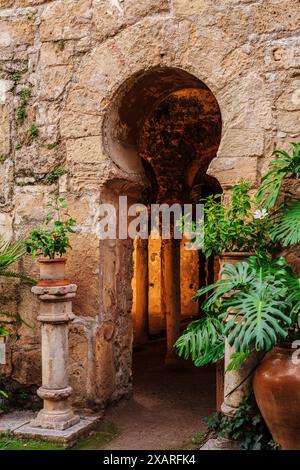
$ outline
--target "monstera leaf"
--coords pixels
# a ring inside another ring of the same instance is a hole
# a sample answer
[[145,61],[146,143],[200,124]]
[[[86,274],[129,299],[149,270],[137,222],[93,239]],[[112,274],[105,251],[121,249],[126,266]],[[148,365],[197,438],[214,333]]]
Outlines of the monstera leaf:
[[[291,318],[285,313],[286,307],[284,298],[278,299],[278,290],[267,284],[257,286],[257,289],[252,289],[248,292],[238,292],[233,300],[225,301],[227,305],[228,310],[235,313],[226,321],[225,334],[228,338],[229,344],[235,346],[238,351],[244,352],[254,347],[258,351],[268,350],[279,341],[287,336],[287,329],[283,327],[291,324]],[[283,288],[282,295],[287,292]]]
[[194,363],[198,368],[209,363],[214,363],[224,357],[225,338],[223,333],[224,331],[224,325],[219,319],[211,316],[207,316],[198,320],[191,322],[185,331],[177,341],[175,344],[176,353],[181,357],[186,359],[191,358]]
[[262,179],[261,182],[262,183],[257,193],[256,198],[261,207],[268,209],[273,207],[276,205],[282,186],[284,179],[288,177],[299,178],[300,174],[300,143],[298,142],[291,143],[293,150],[293,154],[291,155],[287,152],[283,150],[277,150],[273,152],[275,159],[270,164],[270,169]]
[[280,241],[284,247],[296,244],[300,242],[300,200],[294,200],[288,202],[277,211],[273,218],[273,226],[270,230],[270,234],[271,238],[275,241]]
[[13,243],[6,241],[0,236],[0,276],[5,277],[17,278],[22,280],[31,284],[35,284],[35,280],[23,274],[13,270],[9,269],[11,265],[17,262],[26,252],[25,246],[23,241],[20,241]]

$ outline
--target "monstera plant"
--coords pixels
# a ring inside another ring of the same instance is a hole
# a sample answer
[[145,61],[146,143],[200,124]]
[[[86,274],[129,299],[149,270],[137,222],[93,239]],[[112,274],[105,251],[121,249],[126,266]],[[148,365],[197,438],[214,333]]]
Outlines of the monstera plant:
[[272,261],[252,256],[247,261],[236,265],[226,264],[222,272],[223,277],[213,284],[199,289],[194,299],[201,298],[204,293],[211,293],[202,305],[204,317],[191,323],[175,344],[175,348],[179,356],[186,358],[191,358],[197,367],[220,360],[224,355],[225,337],[231,346],[235,346],[236,352],[232,355],[229,369],[236,368],[254,351],[268,351],[280,341],[285,340],[293,341],[300,338],[299,332],[298,315],[300,311],[300,282],[292,268],[282,256]]
[[[262,177],[261,184],[256,196],[256,202],[266,210],[270,212],[272,223],[269,233],[274,242],[280,242],[284,248],[300,242],[300,199],[284,194],[283,188],[284,182],[289,180],[292,183],[299,181],[299,191],[300,189],[300,141],[291,143],[293,150],[291,154],[284,150],[275,150],[273,154],[275,158],[270,164],[269,171]],[[279,203],[280,195],[284,198],[283,202]]]

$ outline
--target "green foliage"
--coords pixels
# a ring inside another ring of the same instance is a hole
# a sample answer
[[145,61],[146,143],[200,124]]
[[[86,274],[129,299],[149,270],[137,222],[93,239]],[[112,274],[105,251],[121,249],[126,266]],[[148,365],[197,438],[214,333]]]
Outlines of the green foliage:
[[61,39],[62,40],[59,40],[55,41],[55,44],[57,48],[59,51],[63,51],[65,48],[65,41]]
[[47,145],[47,149],[50,150],[51,150],[57,147],[58,146],[58,142],[54,142],[52,143]]
[[11,450],[11,451],[20,450],[24,451],[45,450],[64,450],[64,446],[50,442],[40,441],[33,439],[19,439],[15,438],[12,434],[7,435],[2,434],[4,435],[0,435],[0,451]]
[[16,119],[18,124],[22,124],[24,120],[25,116],[26,108],[27,103],[31,95],[31,90],[28,88],[23,88],[18,94],[20,98],[20,102],[16,113]]
[[284,179],[289,177],[298,179],[300,175],[300,142],[294,142],[290,144],[293,146],[293,153],[292,155],[283,150],[275,150],[272,154],[276,157],[270,164],[270,170],[262,177],[261,184],[256,196],[256,199],[259,204],[267,209],[272,208],[276,205],[283,185]]
[[22,72],[20,71],[16,71],[11,73],[11,77],[12,79],[15,83],[16,84],[21,80],[22,76]]
[[22,144],[21,143],[17,143],[15,147],[16,150],[18,150],[22,148]]
[[[35,281],[33,279],[19,272],[17,272],[11,269],[11,266],[22,258],[22,257],[26,252],[24,242],[22,241],[11,243],[7,241],[0,237],[0,277],[17,278],[34,285]],[[6,336],[10,333],[6,326],[4,322],[0,320],[0,337]],[[8,313],[0,312],[0,317],[2,318],[6,316],[13,317],[16,321],[21,321],[20,317],[16,315],[12,315]],[[0,395],[5,398],[7,398],[7,395],[4,391],[0,390]]]
[[67,173],[65,169],[63,168],[57,168],[57,169],[47,174],[46,179],[48,183],[48,184],[52,184],[57,181],[59,177]]
[[300,242],[300,200],[288,200],[285,205],[281,206],[278,211],[276,211],[272,219],[272,226],[269,231],[270,237],[276,242],[280,241],[284,248],[296,244]]
[[[206,293],[210,293],[203,304],[204,312],[211,311],[216,308],[219,310],[218,323],[219,340],[227,338],[230,345],[235,347],[237,352],[232,356],[228,369],[239,368],[241,364],[250,354],[252,350],[267,351],[280,341],[289,337],[294,339],[299,330],[298,317],[300,310],[300,282],[293,270],[282,257],[274,260],[262,259],[254,256],[249,258],[248,262],[237,263],[237,265],[225,264],[222,273],[222,278],[213,284],[199,289],[195,298],[200,298]],[[215,362],[220,349],[216,350],[216,338],[208,332],[205,319],[201,319],[184,333],[179,339],[175,346],[177,353],[186,358],[191,357],[195,364],[203,365],[209,362]]]
[[0,154],[0,163],[3,163],[7,158],[7,156],[2,154],[1,156]]
[[243,397],[242,401],[233,417],[229,417],[219,412],[215,413],[210,417],[205,420],[208,426],[208,433],[212,433],[218,436],[226,438],[237,442],[240,448],[244,450],[274,450],[279,447],[272,439],[272,437],[259,411],[252,393],[249,397]]
[[25,242],[27,253],[34,255],[42,255],[47,258],[53,259],[58,256],[62,256],[66,252],[68,248],[71,248],[68,235],[76,232],[73,228],[76,223],[76,221],[70,217],[67,212],[67,205],[64,198],[53,196],[47,206],[50,209],[45,220],[45,225],[47,226],[51,225],[51,228],[47,229],[36,229],[31,231],[30,237]]
[[38,135],[38,129],[35,123],[33,123],[28,130],[28,137],[30,141],[31,141],[37,137]]
[[191,358],[195,366],[200,367],[209,363],[215,363],[224,357],[224,348],[225,344],[224,327],[223,323],[216,317],[207,315],[204,318],[191,322],[175,344],[175,350],[178,355],[186,359]]
[[[185,232],[195,233],[195,237],[192,241],[197,244],[207,258],[212,255],[218,255],[223,252],[246,252],[250,251],[262,255],[272,250],[272,245],[268,236],[269,218],[264,216],[258,217],[252,209],[252,203],[250,195],[250,183],[243,181],[234,186],[229,204],[225,206],[221,199],[221,195],[212,195],[200,202],[204,202],[204,221],[192,222],[189,223],[188,218],[183,218],[176,224]],[[197,227],[203,227],[203,234],[197,235]]]

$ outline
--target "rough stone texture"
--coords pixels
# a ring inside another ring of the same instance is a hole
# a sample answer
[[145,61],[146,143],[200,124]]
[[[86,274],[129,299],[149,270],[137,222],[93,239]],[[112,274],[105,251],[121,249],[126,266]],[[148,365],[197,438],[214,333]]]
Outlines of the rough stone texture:
[[222,451],[227,450],[240,450],[237,442],[231,441],[230,439],[218,437],[216,438],[211,438],[206,441],[204,445],[200,447],[200,450],[207,450],[211,451],[220,450]]
[[31,426],[31,422],[35,416],[35,413],[28,411],[20,411],[7,414],[1,417],[0,424],[0,434],[13,434],[20,439],[34,439],[60,443],[67,447],[71,447],[77,441],[79,437],[86,435],[98,424],[101,417],[100,415],[91,417],[83,416],[77,424],[68,429],[61,431],[60,430],[36,428]]
[[[202,156],[210,166],[208,171],[227,190],[241,178],[250,179],[254,189],[275,147],[287,147],[289,141],[300,139],[299,117],[300,103],[299,4],[298,0],[173,0],[52,0],[0,0],[0,230],[6,238],[26,236],[30,229],[41,225],[46,212],[43,207],[48,195],[57,189],[68,198],[72,215],[78,219],[78,234],[72,240],[73,247],[68,260],[68,277],[79,286],[74,308],[77,317],[70,334],[71,361],[70,370],[76,403],[85,402],[84,406],[98,406],[131,392],[132,319],[131,314],[132,243],[128,241],[101,241],[98,237],[100,202],[110,202],[118,209],[117,194],[127,195],[134,201],[141,201],[147,183],[140,160],[139,136],[146,119],[151,117],[155,106],[171,93],[186,89],[209,90],[218,104],[222,118],[222,133],[220,148]],[[7,356],[10,362],[7,368],[19,382],[40,383],[39,331],[36,323],[37,303],[23,287],[13,286],[9,291],[4,284],[2,290],[8,294],[5,301],[14,311],[18,310],[35,328],[19,327],[18,337],[10,340]],[[21,103],[20,91],[26,87],[31,90],[22,124],[16,122],[16,115]],[[47,173],[63,166],[68,172],[52,185],[46,184]],[[187,171],[186,179],[190,185],[201,165],[201,156]],[[26,259],[22,263],[28,274],[37,275],[37,264]],[[30,140],[28,130],[35,122],[39,136]],[[174,147],[178,149],[178,135]]]

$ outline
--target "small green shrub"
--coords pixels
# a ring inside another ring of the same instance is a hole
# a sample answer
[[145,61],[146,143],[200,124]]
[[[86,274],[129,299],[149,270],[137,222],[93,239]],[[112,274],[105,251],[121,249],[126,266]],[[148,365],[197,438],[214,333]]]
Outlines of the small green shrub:
[[28,88],[24,88],[17,94],[20,98],[20,102],[16,113],[16,119],[18,124],[22,124],[24,120],[26,111],[26,106],[29,99],[31,95],[31,90]]
[[237,442],[240,448],[244,450],[274,450],[278,448],[278,445],[274,442],[263,418],[260,413],[255,401],[254,395],[253,393],[248,397],[243,397],[241,403],[233,417],[224,416],[220,411],[215,413],[210,417],[206,418],[205,421],[208,426],[208,434],[213,434],[217,436],[227,438]]
[[28,130],[28,137],[30,141],[31,141],[37,137],[38,135],[38,129],[35,123],[33,123]]
[[69,216],[67,212],[67,205],[64,198],[55,195],[47,205],[50,209],[45,220],[45,225],[47,226],[51,225],[51,229],[38,229],[32,230],[29,238],[25,241],[26,251],[34,256],[37,255],[42,255],[47,258],[53,259],[58,256],[62,256],[66,252],[68,248],[71,248],[68,235],[71,233],[75,233],[74,226],[77,222]]
[[57,168],[57,169],[47,174],[46,179],[48,184],[52,184],[57,181],[60,176],[62,176],[67,173],[65,169],[63,168]]

